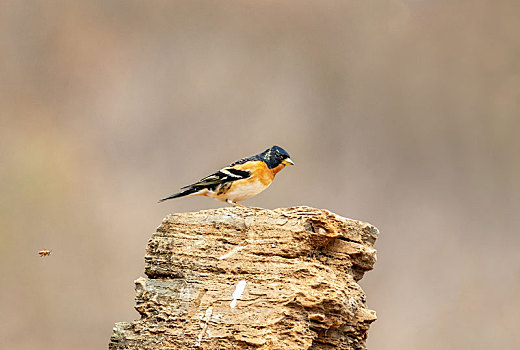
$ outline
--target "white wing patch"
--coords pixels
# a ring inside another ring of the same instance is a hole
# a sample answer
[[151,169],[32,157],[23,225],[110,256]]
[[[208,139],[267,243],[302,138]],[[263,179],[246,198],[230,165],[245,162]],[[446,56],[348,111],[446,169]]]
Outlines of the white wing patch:
[[242,178],[244,177],[238,174],[234,174],[227,169],[225,168],[224,168],[220,170],[220,172],[228,176],[235,178]]

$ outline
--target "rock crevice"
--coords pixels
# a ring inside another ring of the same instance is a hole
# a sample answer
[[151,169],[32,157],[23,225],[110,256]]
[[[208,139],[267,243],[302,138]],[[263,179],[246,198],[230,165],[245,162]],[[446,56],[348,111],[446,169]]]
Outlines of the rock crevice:
[[297,207],[272,210],[253,208],[230,207],[191,213],[173,214],[164,219],[148,243],[145,259],[145,277],[136,280],[136,309],[142,317],[137,321],[116,323],[110,342],[109,349],[364,349],[369,326],[376,319],[375,312],[366,307],[365,294],[357,283],[376,261],[376,252],[373,246],[379,231],[373,226],[363,222],[344,218],[328,211],[305,207]]

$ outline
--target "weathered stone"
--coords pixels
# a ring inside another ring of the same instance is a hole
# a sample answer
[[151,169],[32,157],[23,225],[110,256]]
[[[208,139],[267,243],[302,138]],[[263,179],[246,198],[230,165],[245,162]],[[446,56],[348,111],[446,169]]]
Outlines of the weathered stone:
[[115,325],[109,348],[118,349],[364,349],[369,325],[376,319],[375,312],[366,308],[365,295],[357,282],[376,262],[376,252],[373,246],[379,231],[370,224],[341,217],[328,211],[305,207],[297,207],[271,210],[252,208],[229,207],[213,210],[169,215],[149,240],[145,260],[145,273],[148,277],[136,280],[136,309],[142,318],[131,323],[121,322]]

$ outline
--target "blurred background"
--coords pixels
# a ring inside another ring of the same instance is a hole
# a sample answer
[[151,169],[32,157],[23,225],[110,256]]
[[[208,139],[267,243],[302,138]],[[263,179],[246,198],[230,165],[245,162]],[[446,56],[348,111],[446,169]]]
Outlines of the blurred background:
[[[268,190],[243,204],[268,208],[309,205],[372,223],[380,229],[377,266],[360,282],[379,318],[370,329],[368,349],[519,349],[520,303],[520,156],[520,20],[520,2],[515,0],[233,1],[0,1],[0,7],[0,349],[106,349],[115,322],[135,320],[133,280],[143,275],[145,246],[151,234],[168,213],[220,207],[225,204],[206,198],[189,198],[157,204],[157,200],[239,158],[260,152],[275,144],[285,148],[297,165],[281,172]],[[51,257],[39,258],[37,250],[52,249]]]

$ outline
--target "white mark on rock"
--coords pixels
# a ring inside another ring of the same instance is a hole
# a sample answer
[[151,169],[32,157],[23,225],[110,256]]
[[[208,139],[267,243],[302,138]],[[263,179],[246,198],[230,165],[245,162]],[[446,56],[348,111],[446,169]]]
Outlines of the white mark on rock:
[[219,257],[219,260],[222,260],[228,258],[235,253],[245,248],[247,246],[236,246],[229,252]]
[[179,291],[179,295],[180,299],[184,301],[188,301],[191,299],[192,295],[192,290],[189,288],[184,286],[182,287],[181,287]]
[[215,314],[217,315],[213,315],[211,319],[213,320],[211,321],[217,322],[224,316],[221,314]]
[[203,320],[207,325],[207,323],[209,320],[212,314],[213,308],[211,305],[206,311],[204,316]]
[[236,306],[237,301],[242,295],[244,291],[246,286],[246,281],[244,280],[240,280],[242,281],[239,281],[234,292],[233,291],[232,297],[233,299],[230,304],[230,307],[233,308]]
[[286,218],[280,218],[276,220],[276,224],[284,226],[282,225],[285,225],[288,221],[289,219],[285,217]]
[[349,297],[348,299],[348,303],[350,307],[354,313],[357,311],[358,307],[358,305],[356,301],[353,297]]
[[207,330],[209,321],[211,317],[213,311],[213,307],[211,305],[206,311],[204,316],[202,319],[203,323],[202,325],[202,329],[199,335],[195,344],[196,347],[200,347],[201,345],[201,341],[203,337]]

